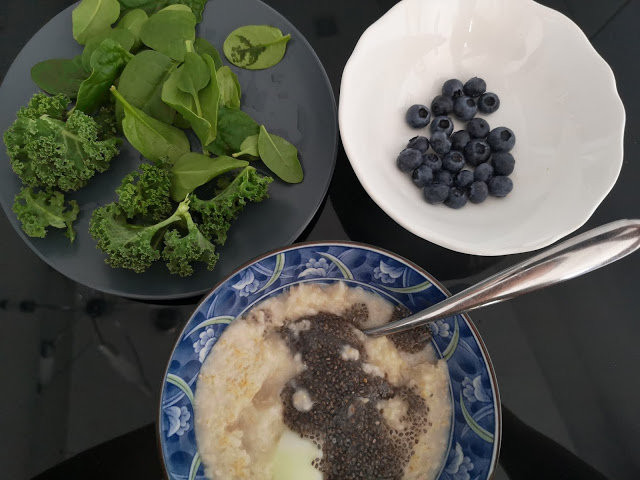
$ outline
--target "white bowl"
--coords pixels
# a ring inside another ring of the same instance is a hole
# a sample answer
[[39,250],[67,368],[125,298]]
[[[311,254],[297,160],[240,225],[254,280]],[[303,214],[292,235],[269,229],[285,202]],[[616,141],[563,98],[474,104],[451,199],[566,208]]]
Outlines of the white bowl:
[[[622,165],[625,114],[611,69],[590,44],[583,32],[565,16],[529,0],[402,0],[362,35],[343,72],[340,95],[339,120],[343,145],[358,178],[370,196],[395,221],[418,236],[449,249],[477,255],[502,255],[534,250],[549,245],[583,225],[615,184]],[[497,93],[502,102],[498,111],[485,117],[492,127],[506,126],[514,130],[517,140],[513,152],[516,162],[513,193],[503,199],[490,198],[481,205],[468,204],[460,210],[427,204],[409,176],[397,170],[396,157],[413,135],[430,134],[430,129],[411,129],[405,122],[405,111],[414,103],[430,104],[448,78],[460,78],[463,82],[475,75],[486,79],[488,90]]]

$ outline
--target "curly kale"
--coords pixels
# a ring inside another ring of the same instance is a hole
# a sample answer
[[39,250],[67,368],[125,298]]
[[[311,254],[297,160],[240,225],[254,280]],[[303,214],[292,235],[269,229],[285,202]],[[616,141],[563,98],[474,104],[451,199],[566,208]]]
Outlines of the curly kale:
[[78,111],[73,112],[65,122],[65,112],[70,100],[62,95],[51,97],[41,94],[35,94],[27,106],[18,111],[16,120],[4,134],[4,140],[13,170],[18,174],[24,184],[33,187],[54,188],[66,191],[76,190],[84,186],[95,173],[107,170],[113,157],[119,153],[117,147],[119,140],[110,135],[104,135],[95,119]]
[[162,255],[163,259],[167,262],[167,266],[170,272],[184,277],[191,275],[194,271],[190,263],[198,261],[206,263],[209,270],[213,270],[217,261],[219,256],[215,251],[214,245],[202,234],[193,220],[190,214],[185,214],[186,228],[186,234],[182,235],[175,229],[166,232],[164,237],[165,245]]
[[36,192],[30,188],[24,188],[16,195],[13,209],[21,223],[23,231],[30,237],[45,238],[48,226],[61,229],[66,228],[66,236],[73,242],[75,238],[75,232],[72,227],[72,223],[76,220],[79,210],[77,203],[73,199],[65,206],[64,196],[60,192],[43,190]]
[[[152,263],[162,256],[165,260],[170,271],[185,276],[194,272],[188,263],[192,261],[203,261],[212,269],[218,259],[213,245],[200,233],[189,212],[189,198],[180,203],[173,214],[161,222],[147,226],[135,225],[128,222],[126,215],[118,204],[113,203],[95,210],[90,221],[89,231],[98,242],[98,247],[108,255],[106,262],[113,267],[127,268],[139,273],[148,269]],[[186,234],[182,236],[174,229],[168,231],[169,227],[177,227],[185,230]],[[166,245],[162,254],[163,240]]]
[[139,170],[125,176],[120,186],[116,189],[119,199],[119,205],[124,213],[131,219],[137,216],[159,221],[170,215],[172,208],[169,191],[171,180],[170,164],[163,162],[159,162],[155,165],[147,164],[142,164]]
[[221,245],[226,242],[227,234],[232,222],[241,212],[248,202],[259,202],[268,197],[268,185],[274,180],[270,177],[262,176],[251,166],[246,166],[237,176],[223,191],[210,200],[202,200],[192,195],[191,206],[192,211],[198,212],[202,220],[199,224],[200,230],[206,237]]

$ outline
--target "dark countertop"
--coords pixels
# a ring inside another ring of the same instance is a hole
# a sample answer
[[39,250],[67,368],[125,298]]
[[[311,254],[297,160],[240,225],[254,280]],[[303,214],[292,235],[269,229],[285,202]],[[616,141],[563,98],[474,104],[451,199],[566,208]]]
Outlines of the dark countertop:
[[[23,243],[2,214],[0,222],[0,318],[4,330],[0,340],[2,392],[0,408],[2,478],[74,478],[88,474],[93,478],[159,478],[161,470],[155,447],[154,423],[160,383],[166,360],[181,325],[185,322],[194,305],[152,305],[100,294],[69,281],[40,261]],[[568,283],[473,313],[494,363],[505,410],[501,462],[495,479],[548,478],[640,478],[640,459],[636,453],[640,440],[640,387],[636,367],[640,362],[639,335],[640,296],[636,292],[640,255],[635,255],[604,269]],[[455,292],[525,256],[491,258],[457,254],[410,235],[383,213],[362,190],[341,148],[327,201],[300,240],[357,240],[389,249],[421,265]],[[640,63],[637,58],[640,0],[547,0],[540,2],[567,15],[579,25],[615,73],[619,92],[626,107],[625,160],[618,183],[580,232],[616,219],[640,217],[638,197],[640,116]],[[267,0],[306,36],[325,66],[337,97],[342,69],[362,31],[396,3],[391,0]],[[3,0],[0,4],[0,79],[29,37],[72,0]]]

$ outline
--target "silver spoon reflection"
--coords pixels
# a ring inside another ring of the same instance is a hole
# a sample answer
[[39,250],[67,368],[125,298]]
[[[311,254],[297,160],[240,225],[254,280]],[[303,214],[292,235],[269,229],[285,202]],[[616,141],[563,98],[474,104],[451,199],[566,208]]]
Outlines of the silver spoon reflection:
[[373,336],[383,336],[413,328],[454,315],[506,300],[580,276],[616,261],[630,254],[640,247],[640,220],[619,220],[588,231],[536,255],[531,258],[506,269],[459,293],[450,297],[439,303],[403,319],[381,326],[364,330],[366,334]]

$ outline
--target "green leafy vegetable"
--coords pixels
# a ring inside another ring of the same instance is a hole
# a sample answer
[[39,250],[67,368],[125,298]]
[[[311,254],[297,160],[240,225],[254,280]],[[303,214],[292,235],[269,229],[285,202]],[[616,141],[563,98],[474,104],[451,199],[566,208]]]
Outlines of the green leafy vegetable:
[[202,200],[194,195],[190,196],[191,200],[191,210],[199,213],[202,219],[200,230],[203,234],[216,243],[222,245],[226,242],[227,234],[232,222],[242,211],[248,202],[259,202],[268,197],[268,185],[274,180],[270,177],[261,177],[253,167],[247,165],[224,190],[213,198],[208,200]]
[[258,142],[258,148],[260,157],[267,167],[280,178],[286,182],[291,183],[300,183],[303,179],[303,171],[297,155],[298,151],[295,147],[285,140],[277,135],[269,134],[264,126],[261,126]]
[[149,16],[168,6],[176,4],[181,4],[190,7],[196,17],[199,23],[202,19],[202,14],[208,0],[118,0],[124,9],[137,8],[144,10]]
[[[190,124],[204,147],[216,138],[217,132],[219,93],[215,72],[215,66],[213,60],[206,54],[201,57],[193,52],[187,52],[185,60],[193,59],[193,63],[186,61],[184,65],[179,68],[168,78],[163,87],[162,94],[162,100],[182,115]],[[203,75],[206,71],[201,68],[203,64],[206,69],[207,78]]]
[[260,129],[259,125],[248,115],[239,109],[231,108],[221,105],[218,111],[217,134],[215,141],[206,146],[207,150],[217,155],[230,155],[240,151],[242,143],[247,137],[258,134]]
[[129,31],[133,35],[134,41],[132,49],[136,50],[141,46],[142,42],[141,37],[140,39],[142,25],[147,21],[148,17],[147,13],[141,9],[133,9],[125,14],[117,23],[117,29],[121,29]]
[[234,30],[227,38],[224,43],[223,48],[226,58],[236,66],[252,70],[265,69],[273,66],[280,62],[284,56],[286,50],[286,46],[291,37],[288,33],[285,37],[278,28],[265,25],[247,25]]
[[215,47],[209,42],[205,39],[201,37],[197,37],[193,43],[196,53],[201,55],[206,54],[210,56],[213,60],[215,65],[216,70],[222,67],[222,60],[219,53]]
[[[171,216],[153,225],[137,225],[129,223],[125,214],[117,203],[109,204],[94,211],[90,220],[89,232],[98,243],[98,248],[107,254],[106,263],[114,267],[130,269],[139,273],[148,269],[154,261],[158,260],[162,255],[166,261],[170,271],[183,275],[191,274],[188,263],[192,261],[205,261],[211,270],[217,259],[213,245],[200,233],[189,212],[189,199],[185,199]],[[186,229],[186,235],[182,236],[169,230],[169,227],[181,227]],[[168,248],[161,254],[163,239]]]
[[51,59],[40,62],[33,66],[31,70],[31,78],[38,87],[51,95],[62,94],[70,98],[75,98],[81,83],[91,74],[82,66],[81,55],[71,59]]
[[118,125],[115,116],[115,106],[113,103],[109,103],[99,109],[99,110],[93,117],[98,127],[100,134],[98,138],[101,139],[117,136],[119,134]]
[[110,39],[105,39],[98,48],[92,55],[91,62],[92,73],[90,77],[83,82],[79,88],[77,101],[75,109],[90,114],[98,108],[108,99],[109,89],[119,75],[126,64],[133,56],[122,48],[119,44]]
[[215,246],[202,234],[189,213],[184,216],[186,227],[186,234],[182,235],[179,230],[173,229],[166,232],[164,237],[165,245],[162,255],[163,259],[167,262],[167,266],[171,274],[177,274],[184,277],[191,275],[194,271],[191,262],[204,262],[209,270],[213,270],[218,260],[219,256],[215,251]]
[[190,151],[190,145],[188,139],[182,130],[155,119],[129,104],[112,85],[111,90],[116,99],[121,102],[124,108],[125,114],[122,124],[125,136],[134,147],[148,159],[155,163],[166,156],[173,163],[181,156]]
[[166,55],[175,60],[183,62],[186,51],[185,43],[187,40],[193,42],[195,39],[195,32],[196,18],[188,6],[182,5],[172,5],[151,16],[142,26],[141,33],[141,39],[146,46]]
[[220,102],[221,104],[231,108],[240,108],[241,88],[237,77],[229,67],[225,66],[218,70],[216,75],[220,91]]
[[[121,75],[118,86],[118,91],[130,104],[156,119],[169,124],[173,123],[175,115],[175,110],[163,102],[161,96],[164,83],[177,68],[179,63],[161,53],[151,50],[145,50],[134,56],[125,67]],[[124,109],[121,103],[116,104],[116,116],[120,122],[124,116]]]
[[166,162],[162,160],[156,165],[143,163],[138,170],[124,177],[120,186],[116,189],[119,199],[119,205],[122,211],[128,218],[132,219],[137,216],[154,220],[160,221],[170,215],[172,208],[169,189],[170,189],[172,175]]
[[92,37],[86,44],[82,54],[82,64],[85,69],[90,72],[91,70],[91,58],[93,54],[100,46],[104,40],[109,39],[120,45],[125,51],[129,52],[133,46],[135,41],[135,38],[132,33],[124,29],[119,28],[115,29],[108,29]]
[[177,86],[182,92],[190,94],[196,106],[198,112],[202,112],[198,96],[198,92],[204,88],[209,82],[211,78],[211,74],[206,63],[201,56],[193,51],[193,46],[191,42],[187,42],[187,51],[185,55],[184,64],[177,70]]
[[174,165],[172,169],[173,176],[170,190],[172,199],[176,201],[181,201],[190,193],[198,187],[208,182],[212,179],[229,171],[249,165],[246,161],[238,160],[230,157],[224,156],[213,158],[197,153],[187,153],[178,160]]
[[73,36],[76,41],[82,45],[86,44],[91,37],[107,29],[118,19],[120,12],[120,5],[117,0],[82,0],[78,6],[72,12],[72,24]]
[[13,209],[21,223],[23,231],[30,237],[45,238],[48,226],[60,229],[67,228],[66,236],[73,242],[75,238],[75,232],[72,227],[72,223],[76,220],[79,209],[77,203],[73,200],[66,205],[63,194],[59,192],[42,190],[36,193],[30,188],[23,188],[15,197]]
[[231,155],[235,158],[242,156],[259,157],[258,142],[259,138],[259,134],[247,137],[242,143],[240,147],[240,151]]
[[26,185],[60,189],[64,191],[76,190],[84,186],[96,172],[103,172],[107,170],[112,159],[118,152],[118,139],[110,137],[100,130],[98,123],[92,118],[79,111],[72,112],[65,124],[63,120],[70,99],[61,95],[49,97],[44,94],[35,94],[27,106],[18,111],[16,120],[4,134],[4,140],[13,170]]

